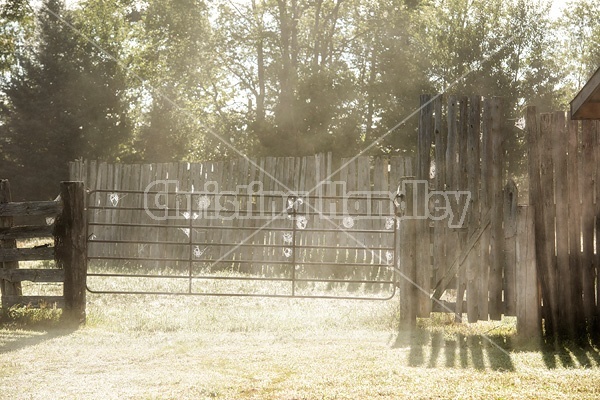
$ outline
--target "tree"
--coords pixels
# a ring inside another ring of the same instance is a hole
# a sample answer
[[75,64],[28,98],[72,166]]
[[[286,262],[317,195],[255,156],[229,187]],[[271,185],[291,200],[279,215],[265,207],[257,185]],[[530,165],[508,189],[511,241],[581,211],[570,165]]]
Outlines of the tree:
[[[557,106],[556,86],[559,80],[551,50],[549,8],[549,3],[543,0],[528,2],[523,0],[475,2],[467,0],[435,0],[424,12],[423,27],[419,32],[420,53],[429,55],[425,72],[438,92],[445,91],[462,95],[478,94],[486,97],[497,96],[505,99],[506,121],[519,120],[524,105],[534,105],[549,111]],[[509,163],[512,173],[518,174],[523,171],[525,138],[522,132],[512,126],[512,132],[506,136],[505,143],[510,158]],[[511,129],[511,123],[506,126]]]
[[346,58],[348,45],[343,35],[350,9],[356,3],[347,1],[256,0],[244,5],[226,1],[219,4],[217,55],[227,67],[229,74],[239,89],[238,96],[248,98],[247,104],[238,103],[238,113],[245,106],[248,120],[243,128],[254,141],[256,154],[285,155],[301,155],[324,151],[354,151],[359,140],[360,122],[351,108],[355,98],[354,76]]
[[358,71],[357,90],[359,90],[362,122],[361,126],[364,137],[361,147],[365,148],[380,138],[385,138],[371,149],[370,153],[401,154],[411,154],[416,146],[416,134],[418,123],[418,117],[408,118],[419,108],[419,94],[435,91],[423,71],[427,68],[426,59],[418,47],[417,39],[425,6],[421,2],[411,1],[404,4],[390,0],[371,3],[366,3],[369,8],[360,7],[355,9],[353,17],[354,24],[353,41],[353,68]]
[[160,161],[173,161],[201,157],[215,157],[222,153],[224,144],[219,138],[223,133],[222,126],[228,125],[223,115],[227,100],[227,91],[211,48],[214,44],[207,5],[203,2],[194,0],[155,0],[149,2],[140,12],[140,19],[133,38],[138,45],[130,53],[132,69],[137,79],[132,79],[131,83],[142,100],[138,103],[140,119],[139,129],[136,133],[136,145],[143,159],[151,162]]
[[0,127],[2,134],[6,139],[6,150],[10,155],[11,173],[9,177],[17,177],[21,183],[18,187],[24,195],[49,198],[55,196],[56,184],[61,180],[68,179],[67,162],[79,157],[112,160],[118,155],[120,145],[127,140],[130,131],[126,108],[123,98],[124,89],[122,76],[115,60],[108,58],[71,28],[77,21],[60,0],[46,0],[37,14],[38,26],[34,55],[25,51],[18,53],[18,60],[11,72],[11,78],[4,90],[8,99],[3,105],[3,111],[7,117],[6,123]]
[[557,56],[561,74],[564,78],[561,85],[564,92],[562,100],[565,105],[572,100],[596,69],[600,67],[600,21],[598,17],[600,13],[600,4],[593,0],[575,0],[567,3],[564,9],[563,14],[556,24],[556,46],[559,50]]

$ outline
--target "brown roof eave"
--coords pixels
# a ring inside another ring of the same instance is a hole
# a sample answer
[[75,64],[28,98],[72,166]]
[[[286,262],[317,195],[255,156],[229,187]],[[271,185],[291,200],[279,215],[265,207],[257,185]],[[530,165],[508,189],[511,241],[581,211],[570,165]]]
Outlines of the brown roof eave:
[[577,120],[600,120],[600,69],[599,67],[586,84],[570,103],[572,119]]

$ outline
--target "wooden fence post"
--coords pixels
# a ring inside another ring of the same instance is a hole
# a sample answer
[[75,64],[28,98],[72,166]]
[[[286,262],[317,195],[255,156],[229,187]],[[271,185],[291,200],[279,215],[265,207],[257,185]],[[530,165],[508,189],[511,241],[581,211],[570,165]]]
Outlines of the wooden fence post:
[[63,205],[63,211],[56,221],[55,230],[55,245],[56,263],[58,267],[64,269],[65,274],[64,289],[65,307],[63,311],[65,319],[71,322],[82,324],[86,321],[86,285],[87,269],[86,222],[84,182],[61,182],[61,198]]
[[[413,186],[410,182],[411,178],[404,178],[400,185],[404,191],[395,201],[399,202],[397,210],[401,219],[400,223],[399,246],[398,268],[400,272],[399,282],[400,302],[400,319],[399,330],[412,330],[416,325],[416,321],[418,304],[417,299],[418,294],[416,283],[417,274],[416,255],[416,221],[413,217],[414,197]],[[402,184],[407,181],[409,184]]]
[[[22,296],[21,282],[11,282],[3,280],[0,280],[0,294],[3,296]],[[9,181],[2,179],[0,182],[0,203],[7,203],[11,202],[11,193]],[[0,240],[0,248],[7,249],[16,249],[16,240],[12,239]],[[13,224],[13,217],[4,217],[0,216],[0,228],[10,228]],[[8,262],[3,262],[0,266],[4,269],[19,269],[19,261],[10,261]]]

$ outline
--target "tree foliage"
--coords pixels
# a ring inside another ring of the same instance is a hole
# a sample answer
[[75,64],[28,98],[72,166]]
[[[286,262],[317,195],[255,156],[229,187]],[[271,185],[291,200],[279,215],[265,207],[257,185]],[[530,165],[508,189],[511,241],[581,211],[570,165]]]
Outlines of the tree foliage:
[[[524,104],[535,104],[545,111],[564,105],[598,66],[600,52],[597,2],[585,0],[572,1],[557,22],[550,18],[548,0],[486,0],[247,0],[147,0],[142,2],[82,0],[67,10],[62,0],[45,0],[37,10],[18,0],[0,1],[0,68],[2,76],[0,128],[1,166],[4,176],[34,176],[31,192],[66,176],[66,162],[80,157],[110,160],[158,162],[222,158],[238,155],[302,155],[331,151],[338,156],[348,156],[364,150],[371,154],[411,153],[416,142],[418,94],[440,92],[504,97],[509,105],[508,119],[517,119]],[[523,141],[517,130],[508,145],[517,150]]]
[[6,119],[0,128],[11,174],[28,178],[18,187],[28,194],[35,193],[48,197],[54,194],[45,190],[52,181],[54,190],[58,181],[68,179],[67,162],[80,157],[114,160],[118,158],[121,143],[127,140],[130,131],[125,104],[120,95],[126,90],[122,74],[116,62],[95,51],[97,47],[72,28],[78,23],[58,0],[47,0],[37,14],[38,40],[31,52],[26,49],[14,54],[18,61],[12,70],[10,79],[3,89],[8,99],[3,105],[2,109]]
[[578,1],[570,1],[565,8],[565,12],[557,23],[557,43],[560,49],[558,62],[560,66],[560,70],[565,78],[562,84],[565,96],[562,100],[566,103],[572,99],[585,83],[596,69],[600,67],[600,4],[593,0],[580,0]]

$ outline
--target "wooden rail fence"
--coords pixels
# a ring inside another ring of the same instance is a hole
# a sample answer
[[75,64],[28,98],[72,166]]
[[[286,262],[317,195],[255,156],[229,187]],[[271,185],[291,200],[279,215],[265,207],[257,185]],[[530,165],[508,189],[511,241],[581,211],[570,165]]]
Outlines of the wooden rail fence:
[[[79,182],[61,182],[60,200],[53,201],[12,202],[9,180],[0,180],[0,285],[2,308],[7,309],[16,305],[25,305],[56,304],[64,309],[63,314],[65,319],[80,322],[85,322],[85,295],[86,255],[84,197],[83,183]],[[63,282],[63,296],[24,296],[21,284],[23,281],[56,283]],[[53,269],[42,268],[19,269],[19,261],[39,261],[55,259],[57,268]],[[24,248],[17,245],[20,240],[41,238],[45,239],[54,237],[54,246],[46,245]],[[21,226],[14,226],[14,218],[33,216],[46,219],[47,223],[43,225]]]

